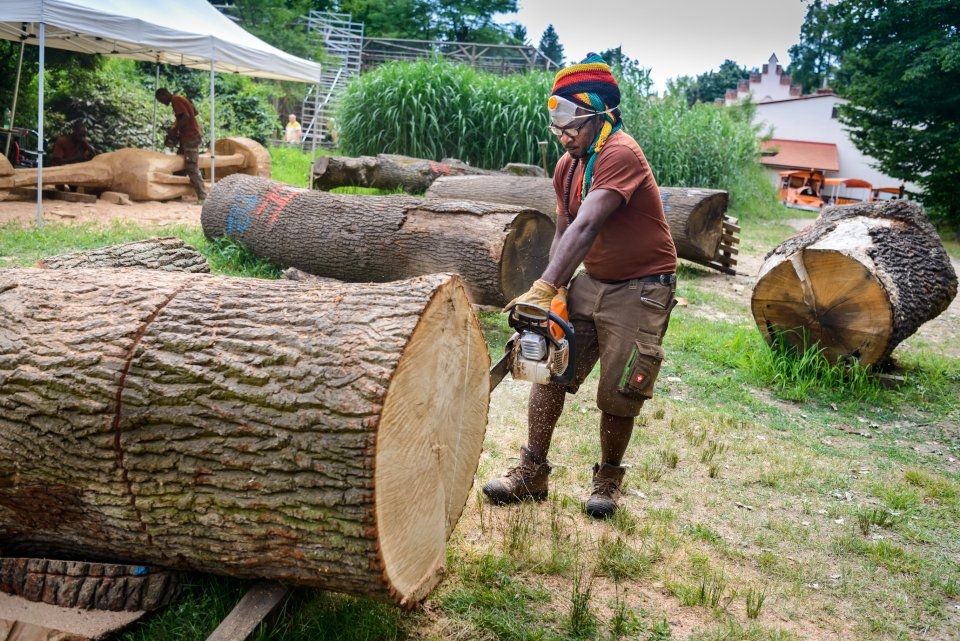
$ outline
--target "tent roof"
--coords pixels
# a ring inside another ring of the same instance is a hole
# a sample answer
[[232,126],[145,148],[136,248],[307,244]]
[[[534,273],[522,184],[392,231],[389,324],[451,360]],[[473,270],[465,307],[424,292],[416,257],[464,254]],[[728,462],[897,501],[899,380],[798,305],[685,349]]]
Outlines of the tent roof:
[[39,45],[39,23],[45,23],[45,46],[92,54],[101,54],[208,70],[212,60],[216,71],[274,79],[315,83],[319,81],[321,66],[317,63],[290,55],[262,41],[240,27],[204,0],[4,0],[0,6],[0,38],[19,41],[25,38],[29,44]]

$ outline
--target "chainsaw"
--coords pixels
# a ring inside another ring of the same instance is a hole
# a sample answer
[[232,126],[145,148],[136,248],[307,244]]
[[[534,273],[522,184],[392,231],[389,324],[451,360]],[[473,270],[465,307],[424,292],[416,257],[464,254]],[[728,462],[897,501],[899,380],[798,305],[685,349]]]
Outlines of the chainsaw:
[[509,372],[515,381],[520,380],[543,384],[552,383],[566,384],[573,380],[575,364],[575,343],[572,325],[555,312],[527,303],[518,303],[509,311],[508,324],[516,331],[505,345],[504,354],[490,369],[490,392],[498,385]]

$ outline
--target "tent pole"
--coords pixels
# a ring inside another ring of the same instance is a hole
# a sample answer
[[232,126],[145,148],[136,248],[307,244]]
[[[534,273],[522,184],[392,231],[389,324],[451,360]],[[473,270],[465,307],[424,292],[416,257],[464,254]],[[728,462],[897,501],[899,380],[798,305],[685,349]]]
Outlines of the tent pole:
[[[155,152],[157,149],[157,127],[158,105],[157,101],[153,99],[153,123],[151,131],[152,133],[152,147]],[[160,65],[159,54],[155,66],[155,81],[154,94],[159,88],[159,71]]]
[[210,67],[209,94],[210,94],[210,137],[209,148],[211,161],[210,176],[210,186],[212,191],[215,180],[215,142],[216,138],[215,123],[215,93],[214,72],[215,62],[211,58]]
[[12,139],[12,131],[14,127],[18,97],[25,46],[25,37],[21,37],[21,47],[12,102],[10,120],[9,130],[6,137],[5,150],[4,155],[9,157],[9,153]]
[[42,197],[43,193],[43,172],[44,154],[43,150],[44,132],[44,118],[45,58],[45,23],[39,22],[39,66],[38,89],[38,131],[37,170],[38,174],[37,183],[37,228],[43,227]]

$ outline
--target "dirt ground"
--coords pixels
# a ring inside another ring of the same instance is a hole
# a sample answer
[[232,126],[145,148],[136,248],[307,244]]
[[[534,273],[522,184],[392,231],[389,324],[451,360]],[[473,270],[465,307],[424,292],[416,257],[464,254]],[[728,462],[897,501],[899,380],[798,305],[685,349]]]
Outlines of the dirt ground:
[[[94,203],[79,203],[57,200],[45,199],[42,205],[42,222],[47,223],[82,223],[86,222],[109,223],[114,220],[131,220],[143,224],[159,227],[179,223],[200,225],[201,207],[195,199],[187,200],[136,202],[125,205],[115,204],[99,199]],[[38,218],[36,200],[8,198],[0,202],[0,224],[12,221],[19,221],[26,224],[35,224]]]

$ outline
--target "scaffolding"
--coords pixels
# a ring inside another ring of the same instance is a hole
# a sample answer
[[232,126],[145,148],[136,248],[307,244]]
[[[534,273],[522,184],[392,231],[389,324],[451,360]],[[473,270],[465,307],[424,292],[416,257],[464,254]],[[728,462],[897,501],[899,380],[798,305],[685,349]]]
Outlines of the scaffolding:
[[363,24],[352,21],[350,14],[311,11],[307,18],[308,32],[322,41],[325,52],[319,84],[311,87],[303,101],[301,118],[305,124],[301,142],[314,146],[330,146],[334,144],[335,132],[332,126],[332,114],[338,97],[349,80],[360,73],[363,41]]

